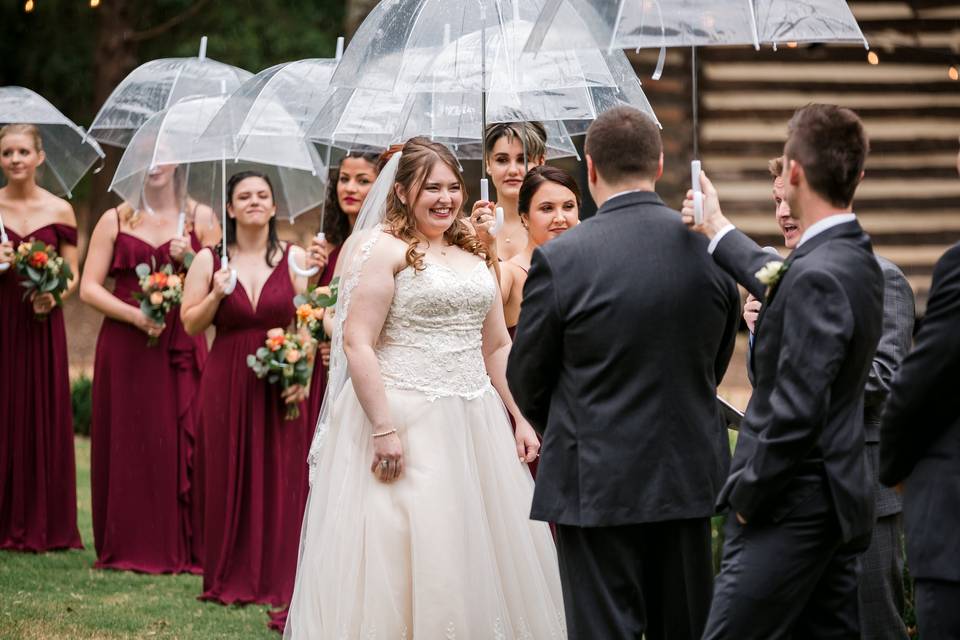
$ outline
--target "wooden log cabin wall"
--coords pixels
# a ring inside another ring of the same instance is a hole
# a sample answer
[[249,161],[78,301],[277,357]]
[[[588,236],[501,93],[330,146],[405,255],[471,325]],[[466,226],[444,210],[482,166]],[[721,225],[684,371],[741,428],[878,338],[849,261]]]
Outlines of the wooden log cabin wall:
[[[960,28],[960,2],[936,0],[849,2],[879,62],[871,65],[862,46],[841,45],[764,48],[758,52],[748,47],[698,49],[699,70],[700,152],[705,167],[719,187],[725,210],[733,221],[762,245],[783,246],[775,220],[766,161],[782,152],[786,122],[795,109],[811,102],[830,102],[854,108],[864,120],[872,145],[864,182],[859,189],[854,207],[880,254],[896,262],[905,271],[918,297],[918,314],[922,314],[934,263],[949,245],[960,239],[960,179],[957,174],[958,139],[960,128]],[[662,80],[649,80],[656,61],[656,50],[630,54],[663,126],[667,171],[658,189],[670,206],[678,207],[688,186],[691,145],[690,56],[688,51],[670,50]]]

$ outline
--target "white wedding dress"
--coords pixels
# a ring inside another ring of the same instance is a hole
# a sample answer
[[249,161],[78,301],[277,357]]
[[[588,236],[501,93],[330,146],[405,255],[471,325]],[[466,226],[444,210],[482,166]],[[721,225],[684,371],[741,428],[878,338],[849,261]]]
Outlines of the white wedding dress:
[[335,400],[304,519],[300,564],[286,631],[288,638],[319,640],[566,639],[556,551],[547,524],[528,520],[534,485],[527,467],[519,462],[506,410],[487,376],[481,351],[481,326],[497,291],[492,276],[481,261],[467,274],[428,262],[421,272],[408,267],[395,276],[395,295],[376,350],[392,413],[404,450],[404,473],[392,485],[379,482],[370,470],[373,458],[372,428],[349,381]]

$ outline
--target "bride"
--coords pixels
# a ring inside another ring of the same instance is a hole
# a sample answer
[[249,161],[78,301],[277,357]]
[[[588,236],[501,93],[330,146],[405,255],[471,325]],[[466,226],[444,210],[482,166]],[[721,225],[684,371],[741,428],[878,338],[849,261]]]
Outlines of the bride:
[[[368,232],[354,233],[338,307],[331,360],[331,379],[311,457],[312,484],[304,521],[296,584],[286,629],[287,638],[392,640],[566,638],[556,553],[547,524],[529,521],[533,482],[525,464],[536,459],[539,444],[531,426],[521,416],[506,387],[505,366],[510,345],[489,257],[460,215],[466,191],[454,157],[445,146],[415,137],[389,160],[364,205]],[[518,422],[513,436],[504,405]],[[489,226],[488,215],[477,221]]]

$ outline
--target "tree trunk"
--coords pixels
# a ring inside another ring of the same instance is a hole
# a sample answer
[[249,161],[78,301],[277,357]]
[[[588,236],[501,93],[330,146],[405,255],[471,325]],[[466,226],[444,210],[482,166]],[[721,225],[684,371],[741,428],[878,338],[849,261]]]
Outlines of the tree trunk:
[[[94,56],[94,104],[99,108],[107,99],[112,91],[137,64],[136,43],[129,37],[133,30],[133,0],[112,0],[103,3],[97,8],[99,20],[97,38]],[[92,190],[89,210],[78,223],[78,227],[88,238],[103,211],[117,204],[117,198],[107,191],[122,153],[120,149],[104,146],[106,157],[102,170],[92,176]]]
[[352,37],[359,26],[370,11],[378,4],[378,0],[347,0],[347,8],[345,22],[345,29],[348,39]]

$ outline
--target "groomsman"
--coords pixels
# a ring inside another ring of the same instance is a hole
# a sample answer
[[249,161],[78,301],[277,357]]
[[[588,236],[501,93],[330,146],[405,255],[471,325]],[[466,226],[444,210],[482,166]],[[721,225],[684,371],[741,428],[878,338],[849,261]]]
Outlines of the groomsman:
[[[879,479],[880,429],[880,416],[894,373],[911,347],[915,315],[915,301],[910,285],[902,271],[892,262],[878,255],[877,260],[882,270],[884,281],[883,332],[872,363],[865,390],[864,418],[867,461],[874,483],[876,519],[869,547],[858,560],[858,594],[862,640],[905,640],[908,636],[903,617],[905,602],[903,579],[902,527],[900,514],[902,510],[900,496],[893,490],[882,486]],[[769,161],[768,167],[773,178],[772,194],[776,207],[776,220],[783,235],[786,248],[793,250],[801,238],[799,229],[784,196],[783,159],[779,157]],[[756,319],[763,304],[751,294],[744,308],[744,319],[753,337]]]
[[616,108],[603,113],[589,128],[585,144],[590,192],[600,209],[597,214],[534,252],[515,340],[509,358],[507,376],[516,404],[543,438],[531,518],[555,522],[568,635],[571,640],[699,640],[709,611],[713,580],[710,523],[714,502],[729,467],[729,440],[715,394],[733,351],[740,306],[735,283],[708,257],[705,239],[688,232],[676,211],[669,209],[653,190],[664,163],[659,128],[636,109]]
[[[704,639],[859,638],[856,555],[867,547],[874,519],[874,496],[864,450],[864,390],[882,329],[883,277],[868,240],[851,209],[869,148],[861,122],[852,111],[829,105],[810,105],[797,111],[788,125],[788,138],[784,150],[784,192],[802,237],[785,263],[770,255],[733,227],[721,213],[715,188],[705,176],[700,177],[704,190],[704,223],[694,228],[711,238],[709,249],[716,261],[762,302],[750,364],[756,385],[744,418],[730,476],[718,499],[718,508],[729,509],[722,563]],[[684,201],[684,220],[693,225],[692,201]]]
[[916,336],[915,348],[905,359],[894,380],[882,419],[881,434],[881,480],[889,486],[902,484],[908,560],[911,574],[915,580],[916,608],[922,640],[960,639],[960,477],[960,316],[960,243],[947,251],[936,264],[926,312]]

